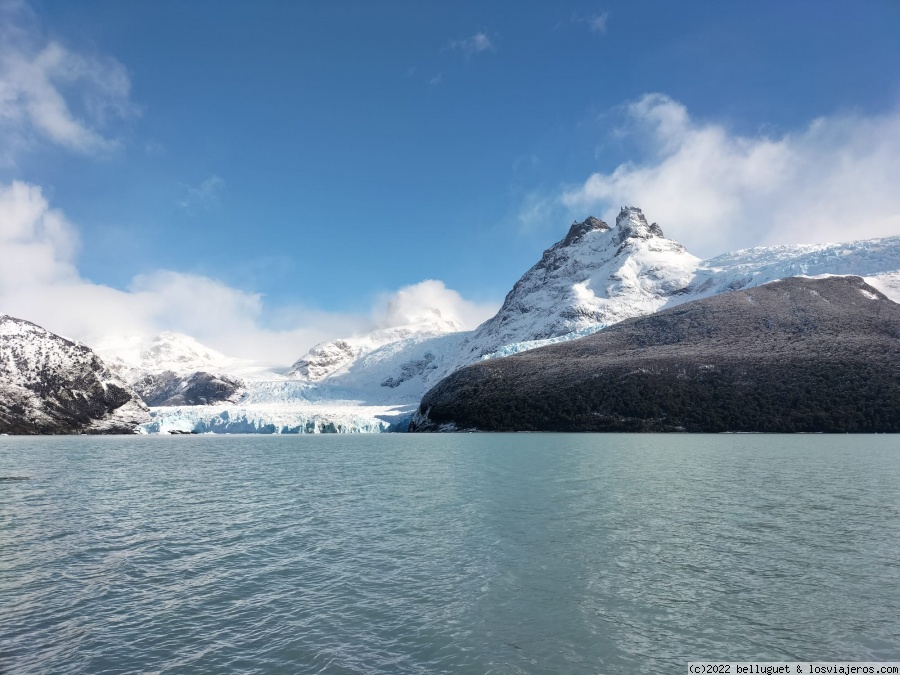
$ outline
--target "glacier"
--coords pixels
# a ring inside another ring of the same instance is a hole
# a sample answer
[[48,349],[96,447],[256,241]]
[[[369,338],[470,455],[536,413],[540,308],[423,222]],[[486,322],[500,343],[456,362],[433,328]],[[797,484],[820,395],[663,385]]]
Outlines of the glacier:
[[203,433],[269,433],[378,432],[402,430],[426,391],[455,370],[479,360],[497,358],[589,335],[616,323],[709,296],[748,288],[792,276],[859,275],[894,301],[900,301],[900,236],[836,244],[763,247],[730,252],[704,261],[691,254],[680,243],[666,238],[659,224],[648,222],[639,207],[623,207],[613,227],[594,217],[573,224],[564,238],[543,253],[541,259],[514,284],[496,315],[472,331],[464,331],[459,322],[435,312],[418,317],[414,322],[315,345],[287,370],[229,358],[186,336],[168,333],[147,344],[131,339],[102,346],[118,373],[131,382],[148,374],[170,371],[185,377],[199,371],[240,380],[241,388],[231,401],[205,406],[152,407],[152,421],[142,426],[144,433],[188,432]]
[[415,405],[396,406],[310,405],[250,405],[184,406],[151,409],[151,421],[138,428],[144,434],[167,433],[225,433],[282,434],[361,433],[375,433],[405,431],[415,410]]

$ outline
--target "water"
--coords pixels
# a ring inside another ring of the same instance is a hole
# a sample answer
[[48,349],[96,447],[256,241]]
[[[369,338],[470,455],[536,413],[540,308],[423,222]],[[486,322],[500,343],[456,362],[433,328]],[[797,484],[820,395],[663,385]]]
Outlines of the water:
[[0,438],[0,476],[31,476],[31,481],[0,481],[0,673],[293,673],[682,673],[689,660],[900,660],[900,443],[892,436],[388,435],[304,437]]

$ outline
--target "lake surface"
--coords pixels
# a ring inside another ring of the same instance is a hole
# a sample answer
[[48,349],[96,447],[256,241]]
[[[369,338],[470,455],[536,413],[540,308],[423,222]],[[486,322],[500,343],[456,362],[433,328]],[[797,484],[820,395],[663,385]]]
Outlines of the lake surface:
[[0,438],[0,477],[29,476],[27,481],[0,480],[0,673],[213,673],[683,673],[691,660],[900,660],[900,438],[895,436],[657,435],[460,435]]

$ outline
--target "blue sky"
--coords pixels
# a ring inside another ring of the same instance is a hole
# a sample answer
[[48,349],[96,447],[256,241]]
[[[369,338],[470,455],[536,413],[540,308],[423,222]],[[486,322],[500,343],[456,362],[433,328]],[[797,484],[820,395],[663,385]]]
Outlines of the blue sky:
[[[609,217],[627,200],[703,258],[736,247],[900,234],[900,197],[889,194],[900,179],[900,6],[893,0],[858,2],[518,2],[152,2],[38,0],[3,3],[0,57],[0,185],[25,184],[66,221],[68,243],[54,255],[76,282],[133,295],[159,293],[161,274],[180,275],[235,291],[230,300],[254,329],[289,332],[298,357],[308,340],[382,321],[390,293],[425,280],[439,280],[473,306],[469,324],[498,304],[511,285],[578,217]],[[68,296],[0,289],[0,311],[27,311],[77,337],[96,338],[76,322],[60,319],[35,298]],[[108,330],[194,329],[157,307],[154,319],[110,325]],[[227,323],[207,331],[206,340],[237,328]]]

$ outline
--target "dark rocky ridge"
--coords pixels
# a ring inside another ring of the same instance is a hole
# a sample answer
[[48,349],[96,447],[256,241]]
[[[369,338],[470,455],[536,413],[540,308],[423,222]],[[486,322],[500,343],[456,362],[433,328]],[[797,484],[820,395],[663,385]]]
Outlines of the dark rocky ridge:
[[900,432],[900,307],[856,276],[813,279],[795,277],[750,289],[699,300],[649,316],[627,320],[591,336],[505,358],[479,362],[455,372],[425,394],[411,430],[472,429],[491,431]]
[[146,407],[128,386],[112,374],[102,360],[87,347],[58,336],[32,323],[7,316],[0,316],[0,433],[17,434],[116,433],[133,433],[137,423],[150,420]]
[[566,247],[571,245],[580,239],[587,233],[594,230],[606,231],[610,229],[609,225],[603,221],[598,219],[593,216],[590,216],[582,222],[575,221],[571,226],[565,238],[559,243],[559,247]]
[[209,405],[220,402],[233,400],[243,385],[241,381],[222,375],[215,375],[205,372],[196,372],[186,376],[177,374],[171,371],[161,373],[149,374],[133,383],[134,389],[147,405],[156,407],[194,405]]

